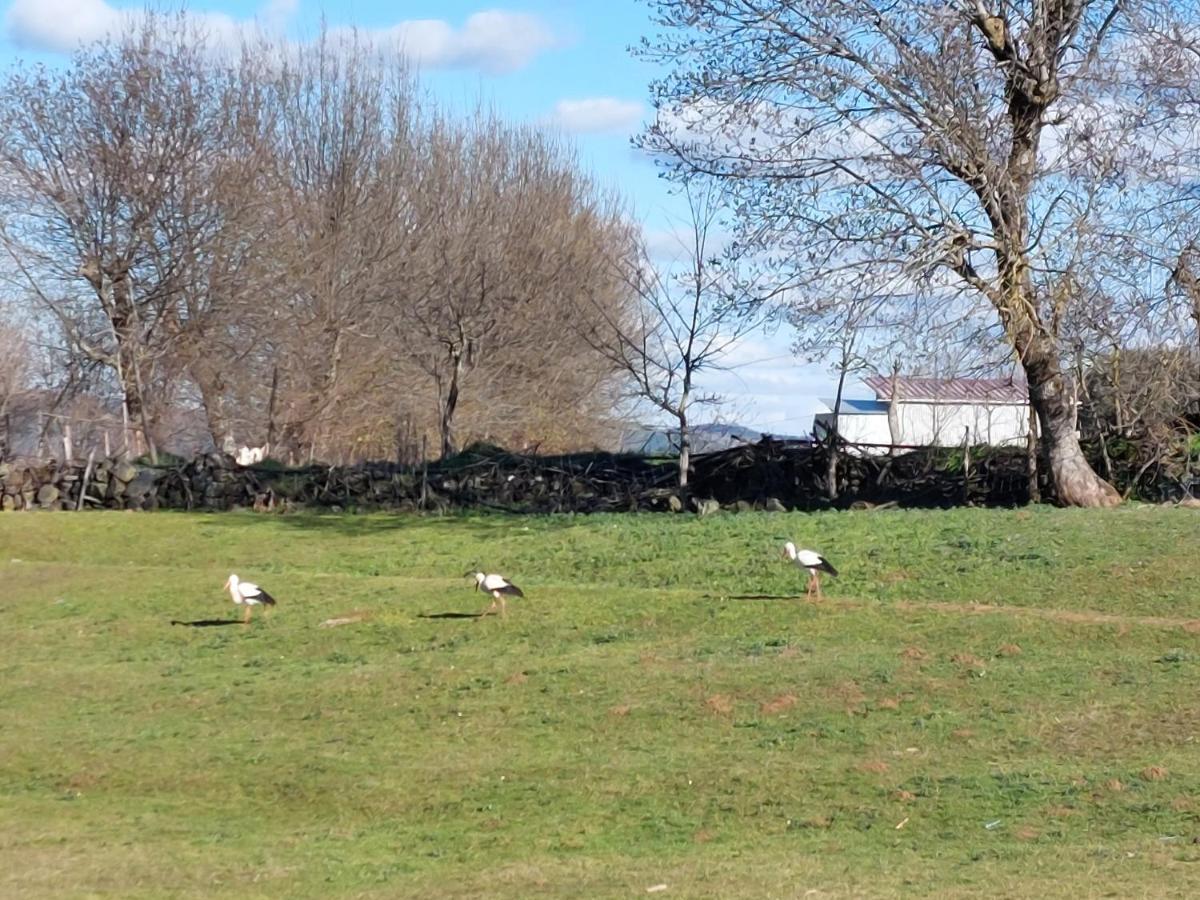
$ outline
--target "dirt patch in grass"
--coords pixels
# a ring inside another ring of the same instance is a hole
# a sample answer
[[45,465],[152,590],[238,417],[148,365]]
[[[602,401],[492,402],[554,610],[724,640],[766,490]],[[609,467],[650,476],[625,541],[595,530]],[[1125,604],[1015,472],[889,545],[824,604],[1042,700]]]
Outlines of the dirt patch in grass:
[[1023,652],[1021,647],[1014,643],[1005,643],[998,648],[995,655],[998,657],[1014,657],[1019,655]]
[[777,696],[771,700],[764,702],[760,707],[760,712],[765,715],[775,715],[787,711],[797,704],[797,699],[795,695],[788,693]]
[[903,649],[900,653],[901,657],[907,660],[918,661],[923,661],[928,659],[928,653],[921,648],[916,646],[910,646]]
[[1069,624],[1104,625],[1123,627],[1138,626],[1165,629],[1180,629],[1190,633],[1200,633],[1200,619],[1163,616],[1130,616],[1086,610],[1074,610],[981,603],[955,603],[936,601],[897,601],[893,607],[898,610],[924,612],[932,611],[949,614],[966,615],[1002,615],[1035,618]]
[[726,695],[718,694],[709,697],[705,700],[705,704],[708,710],[713,713],[719,715],[728,715],[732,713],[734,708],[734,702],[732,698]]
[[1165,767],[1155,765],[1149,766],[1141,770],[1140,776],[1143,780],[1151,782],[1163,781],[1167,779],[1170,773]]
[[951,655],[951,661],[960,668],[961,671],[966,674],[977,674],[985,671],[986,667],[985,661],[973,654],[965,652],[959,652]]
[[876,708],[882,710],[895,710],[900,708],[901,703],[901,699],[897,697],[887,697],[879,700],[876,704]]
[[624,717],[628,716],[632,709],[632,705],[628,704],[613,706],[608,711],[609,715],[617,717]]
[[1136,708],[1122,704],[1090,707],[1061,715],[1041,736],[1048,746],[1059,752],[1069,755],[1083,753],[1120,755],[1126,753],[1130,747],[1150,741],[1157,746],[1191,745],[1200,731],[1200,708],[1185,704],[1159,709]]
[[859,684],[851,679],[847,681],[839,682],[826,690],[825,695],[831,702],[841,706],[849,714],[865,713],[866,695]]
[[1045,809],[1044,814],[1047,818],[1059,819],[1068,818],[1079,814],[1079,810],[1065,805],[1051,805]]
[[518,671],[508,677],[505,681],[506,684],[513,685],[518,685],[526,683],[528,681],[528,677],[526,673],[522,671]]
[[857,771],[866,774],[885,774],[890,770],[890,766],[886,762],[879,760],[871,760],[861,763],[856,766]]

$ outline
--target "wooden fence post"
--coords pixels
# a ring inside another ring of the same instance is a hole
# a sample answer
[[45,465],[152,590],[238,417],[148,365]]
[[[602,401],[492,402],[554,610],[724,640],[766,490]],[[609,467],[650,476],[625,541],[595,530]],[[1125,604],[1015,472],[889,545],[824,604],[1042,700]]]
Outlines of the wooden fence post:
[[80,485],[79,493],[76,505],[76,511],[80,511],[83,509],[85,496],[91,474],[93,467],[95,455],[95,448],[93,447],[89,452],[85,468]]
[[963,453],[963,500],[964,504],[969,504],[970,500],[970,467],[971,463],[970,452],[970,440],[971,434],[970,427],[966,426],[964,430]]

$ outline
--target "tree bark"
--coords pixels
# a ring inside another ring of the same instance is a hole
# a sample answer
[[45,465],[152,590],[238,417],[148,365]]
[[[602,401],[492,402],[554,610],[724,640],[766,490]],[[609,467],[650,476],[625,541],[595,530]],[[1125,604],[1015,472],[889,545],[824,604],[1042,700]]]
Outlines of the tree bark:
[[440,423],[441,445],[441,458],[445,459],[453,455],[456,449],[453,432],[453,418],[456,410],[459,397],[459,382],[463,367],[463,354],[461,349],[455,347],[451,352],[450,382],[442,403]]
[[1093,507],[1111,507],[1121,503],[1120,493],[1094,472],[1084,455],[1076,433],[1076,420],[1072,394],[1067,385],[1052,340],[1025,332],[1031,339],[1018,342],[1018,349],[1028,381],[1031,402],[1037,414],[1058,503],[1068,506]]
[[[830,501],[837,501],[839,494],[837,476],[839,459],[840,423],[840,408],[847,371],[846,359],[844,354],[840,369],[833,411],[832,426],[828,435],[828,461],[826,475],[826,488],[827,496]],[[895,395],[890,402],[895,403]]]
[[1038,467],[1038,445],[1037,414],[1031,403],[1029,407],[1029,417],[1026,452],[1026,467],[1028,502],[1032,504],[1041,502]]
[[678,463],[679,469],[679,487],[685,491],[688,486],[688,479],[690,463],[690,454],[691,446],[689,425],[686,411],[682,411],[677,414],[680,432],[679,459]]
[[235,448],[235,442],[232,426],[226,411],[224,393],[226,386],[222,374],[206,364],[193,367],[192,374],[201,395],[201,402],[204,407],[210,436],[216,450],[222,452],[232,453]]

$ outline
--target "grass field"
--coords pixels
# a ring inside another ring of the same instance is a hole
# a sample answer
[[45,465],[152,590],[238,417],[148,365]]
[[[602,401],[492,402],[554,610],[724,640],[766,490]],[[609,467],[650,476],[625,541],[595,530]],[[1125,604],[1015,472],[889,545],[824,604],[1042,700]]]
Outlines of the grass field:
[[[1196,598],[1200,513],[1133,506],[1108,512],[980,510],[783,515],[416,518],[93,513],[0,515],[0,896],[37,897],[1187,897],[1200,893],[1200,610]],[[261,583],[281,600],[275,614],[248,627],[171,625],[237,616],[220,586],[230,571]],[[820,605],[799,599],[804,579],[778,557],[784,537],[826,552],[842,570]],[[487,606],[461,573],[475,564],[508,574],[527,591],[505,620],[455,617]],[[332,616],[362,617],[339,627],[319,627]]]

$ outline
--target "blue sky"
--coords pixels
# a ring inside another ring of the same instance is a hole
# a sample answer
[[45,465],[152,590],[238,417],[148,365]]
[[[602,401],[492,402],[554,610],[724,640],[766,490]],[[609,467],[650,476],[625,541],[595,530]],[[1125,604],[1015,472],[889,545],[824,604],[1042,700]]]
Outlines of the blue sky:
[[[211,34],[236,40],[240,30],[258,25],[301,41],[314,35],[323,16],[331,27],[347,27],[403,46],[420,70],[422,83],[440,103],[466,109],[481,99],[509,118],[537,122],[562,130],[576,143],[582,164],[604,185],[618,190],[642,225],[652,246],[668,246],[679,222],[678,209],[652,161],[631,149],[630,138],[649,114],[647,86],[659,70],[629,55],[626,49],[653,30],[649,8],[637,0],[529,0],[518,5],[491,5],[486,2],[352,0],[324,7],[309,0],[195,0],[187,5],[189,12],[204,19]],[[755,334],[742,341],[729,355],[730,371],[709,373],[700,387],[728,398],[723,418],[778,433],[805,433],[819,397],[832,394],[832,379],[824,369],[796,361],[789,352],[791,333],[785,328],[773,334]],[[61,61],[72,46],[121,28],[144,5],[120,0],[9,0],[5,7],[0,55],[6,64]]]

